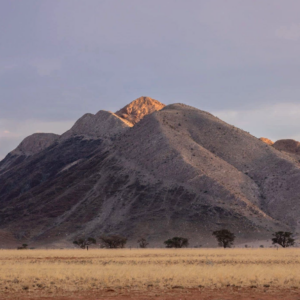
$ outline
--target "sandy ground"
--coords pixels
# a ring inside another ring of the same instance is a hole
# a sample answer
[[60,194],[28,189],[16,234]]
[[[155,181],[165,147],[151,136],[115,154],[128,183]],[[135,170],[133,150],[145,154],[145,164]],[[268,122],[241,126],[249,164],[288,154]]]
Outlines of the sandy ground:
[[279,299],[284,300],[300,300],[300,290],[296,289],[282,290],[265,288],[261,289],[251,288],[237,288],[229,287],[225,289],[182,289],[178,288],[170,290],[152,290],[150,289],[146,291],[122,290],[115,290],[111,289],[100,291],[93,291],[81,293],[73,293],[58,295],[32,292],[14,293],[3,293],[0,295],[0,299],[14,299],[31,300],[42,299],[44,300],[49,299],[61,300],[84,299],[92,300],[101,299],[108,299],[125,300],[129,299],[136,300],[146,300],[150,299],[165,300],[173,300],[171,299],[182,300],[238,300],[254,299],[261,300],[275,300]]

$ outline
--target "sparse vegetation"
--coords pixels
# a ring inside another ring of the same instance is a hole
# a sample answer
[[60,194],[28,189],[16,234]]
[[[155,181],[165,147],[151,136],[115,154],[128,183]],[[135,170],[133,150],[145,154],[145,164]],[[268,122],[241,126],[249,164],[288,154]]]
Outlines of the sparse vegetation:
[[141,238],[137,241],[138,243],[140,248],[147,248],[147,247],[149,244],[145,238]]
[[174,237],[171,239],[169,239],[164,242],[166,248],[183,248],[188,246],[189,245],[188,240],[187,238],[179,237]]
[[300,254],[299,249],[284,249],[285,255],[275,249],[243,249],[224,250],[218,249],[147,249],[143,250],[133,249],[117,249],[113,251],[105,249],[92,249],[88,252],[76,249],[70,250],[34,250],[28,251],[0,250],[0,292],[7,291],[22,292],[26,286],[33,296],[34,291],[45,293],[51,292],[53,295],[62,292],[89,291],[97,286],[98,290],[129,288],[147,290],[148,285],[155,289],[171,289],[175,286],[180,286],[184,288],[198,288],[200,284],[203,287],[220,289],[228,286],[265,288],[267,285],[274,289],[281,288],[287,289],[300,288]]
[[28,244],[24,243],[25,244],[21,244],[23,245],[17,248],[19,250],[23,250],[28,249]]
[[222,229],[222,230],[215,231],[213,232],[213,236],[215,236],[217,240],[220,247],[227,248],[231,248],[235,239],[235,235],[233,233],[226,229]]
[[93,237],[89,237],[85,239],[83,238],[78,238],[77,240],[73,241],[73,244],[83,249],[87,248],[88,250],[88,246],[94,244],[96,244],[96,239],[92,238]]
[[293,233],[289,232],[278,231],[273,234],[274,238],[272,238],[272,240],[273,244],[277,244],[283,247],[284,248],[289,247],[294,245],[295,241],[293,237],[292,238]]
[[101,236],[100,239],[100,246],[103,248],[111,248],[109,249],[116,248],[124,248],[126,244],[127,240],[127,238],[117,235],[110,235],[108,236]]

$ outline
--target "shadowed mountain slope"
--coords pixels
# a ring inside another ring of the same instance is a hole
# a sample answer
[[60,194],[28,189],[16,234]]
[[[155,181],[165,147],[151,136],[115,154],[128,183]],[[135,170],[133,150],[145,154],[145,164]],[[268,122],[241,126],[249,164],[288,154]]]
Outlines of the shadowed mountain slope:
[[59,139],[59,135],[54,134],[50,133],[35,133],[25,138],[16,149],[10,152],[0,163],[0,174],[9,168],[11,168],[25,160],[27,158],[33,155],[38,153],[46,148]]
[[194,244],[205,242],[214,245],[210,241],[212,231],[225,227],[235,232],[238,238],[243,241],[269,237],[271,232],[278,229],[293,230],[299,227],[300,200],[300,165],[296,159],[268,145],[247,133],[222,121],[208,113],[183,104],[172,104],[145,116],[139,123],[107,139],[106,133],[93,134],[93,139],[87,138],[88,131],[76,130],[76,134],[67,134],[57,142],[26,160],[13,169],[0,176],[0,229],[13,233],[16,239],[30,241],[37,244],[52,243],[65,243],[80,235],[92,235],[96,237],[103,233],[118,233],[128,236],[132,241],[141,236],[147,237],[153,245],[160,244],[164,239],[173,235],[188,236]]
[[112,140],[116,138],[117,135],[123,133],[129,128],[133,126],[131,123],[119,117],[111,112],[101,110],[95,115],[89,113],[84,115],[80,119],[76,121],[72,128],[60,136],[56,134],[48,133],[36,133],[24,139],[17,148],[8,154],[0,163],[0,174],[7,171],[9,169],[15,167],[21,163],[26,159],[38,153],[56,143],[60,143],[66,140],[80,136],[83,139],[95,139],[100,138],[108,140]]

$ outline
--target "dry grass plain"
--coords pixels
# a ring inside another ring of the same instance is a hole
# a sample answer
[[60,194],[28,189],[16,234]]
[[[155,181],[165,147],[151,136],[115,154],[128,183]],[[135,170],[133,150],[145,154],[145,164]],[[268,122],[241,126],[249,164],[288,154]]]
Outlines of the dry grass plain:
[[[154,249],[123,249],[113,250],[93,249],[87,250],[0,250],[0,299],[40,299],[44,298],[69,299],[105,299],[115,297],[119,299],[143,299],[141,295],[155,297],[167,297],[162,299],[176,299],[175,295],[187,296],[187,299],[236,299],[225,297],[228,293],[240,295],[246,291],[252,297],[239,299],[253,299],[257,293],[263,293],[256,299],[276,299],[279,290],[282,294],[280,299],[300,299],[300,249]],[[219,292],[222,298],[209,298],[209,293],[214,295]],[[202,293],[203,297],[191,298],[196,293]]]

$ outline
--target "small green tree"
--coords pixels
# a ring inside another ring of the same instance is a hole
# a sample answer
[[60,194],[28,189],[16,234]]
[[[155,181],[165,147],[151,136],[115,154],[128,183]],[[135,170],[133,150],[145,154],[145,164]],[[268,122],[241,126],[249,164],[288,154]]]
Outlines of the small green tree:
[[147,248],[147,247],[149,244],[146,240],[145,238],[141,238],[137,241],[138,243],[140,248]]
[[166,248],[179,248],[188,247],[189,243],[187,238],[179,237],[174,237],[171,239],[169,239],[164,242],[164,243],[166,246]]
[[289,247],[294,245],[295,241],[293,237],[292,238],[293,233],[289,232],[278,231],[273,234],[274,238],[272,238],[273,245],[274,244],[278,244],[280,245],[284,248]]
[[109,249],[116,248],[124,248],[126,244],[127,240],[128,239],[119,235],[114,235],[104,236],[104,235],[100,237],[100,242],[101,240],[100,246],[104,248],[111,248]]
[[215,231],[212,233],[216,238],[220,247],[229,248],[232,246],[235,239],[235,235],[233,233],[226,229],[222,229],[222,230]]
[[73,241],[73,244],[83,249],[84,249],[87,247],[88,250],[88,246],[94,244],[96,244],[96,239],[95,239],[91,237],[86,238],[88,239],[80,238],[76,239],[78,240]]

